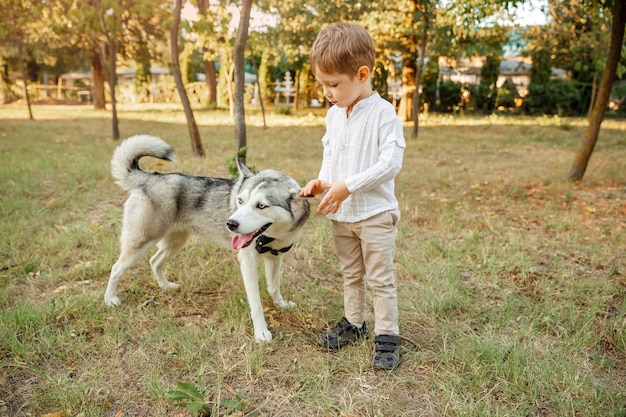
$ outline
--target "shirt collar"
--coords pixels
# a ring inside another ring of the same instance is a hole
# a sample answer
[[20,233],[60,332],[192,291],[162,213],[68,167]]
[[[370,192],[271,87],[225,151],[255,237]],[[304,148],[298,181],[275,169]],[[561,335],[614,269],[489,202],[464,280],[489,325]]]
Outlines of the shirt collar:
[[[352,115],[356,112],[360,111],[361,108],[365,108],[375,101],[379,95],[376,91],[373,91],[371,95],[368,97],[358,101],[354,106],[352,110]],[[345,111],[343,112],[347,112],[347,108],[343,110]]]

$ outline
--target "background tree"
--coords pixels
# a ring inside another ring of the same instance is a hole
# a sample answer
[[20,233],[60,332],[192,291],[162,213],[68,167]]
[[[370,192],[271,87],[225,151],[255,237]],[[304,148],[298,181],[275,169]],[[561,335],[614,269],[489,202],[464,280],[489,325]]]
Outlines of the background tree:
[[26,70],[25,61],[26,46],[29,41],[29,31],[31,28],[31,14],[35,5],[31,4],[29,1],[13,0],[9,0],[3,6],[2,17],[0,20],[0,39],[4,39],[4,43],[14,45],[17,52],[19,67],[23,84],[23,91],[30,119],[34,121],[28,89],[28,78]]
[[[551,21],[543,28],[545,33],[549,34],[551,40],[546,46],[551,47],[556,66],[568,71],[574,80],[584,82],[591,82],[597,72],[598,66],[605,58],[610,37],[611,17],[610,9],[602,5],[610,2],[585,1],[549,0],[550,13]],[[539,47],[536,43],[533,47]]]
[[101,18],[103,19],[104,10],[100,1],[92,0],[81,2],[75,2],[71,0],[58,0],[55,7],[58,12],[54,14],[57,28],[63,33],[66,42],[88,52],[90,59],[92,78],[92,88],[94,109],[105,109],[106,105],[105,93],[106,69],[106,37],[102,30]]
[[210,3],[209,0],[198,0],[198,5],[200,20],[194,24],[193,29],[194,33],[198,35],[198,42],[202,51],[206,85],[207,85],[207,91],[206,104],[211,107],[217,106],[218,96],[217,71],[216,61],[220,55],[220,49],[225,47],[224,42],[227,37],[231,15],[227,9],[227,0],[222,0]]
[[246,164],[246,146],[247,142],[246,133],[245,110],[244,104],[245,82],[245,53],[248,36],[248,33],[252,0],[242,0],[242,5],[240,11],[240,19],[233,51],[235,84],[234,104],[235,112],[235,148],[239,159],[242,163]]
[[607,59],[597,97],[594,105],[589,117],[589,121],[582,144],[567,175],[568,179],[573,182],[582,180],[590,158],[595,146],[603,119],[605,115],[616,72],[619,62],[623,45],[625,25],[626,25],[626,2],[623,0],[613,0],[612,4],[613,8],[613,16],[611,28],[611,37]]
[[109,79],[112,121],[112,138],[117,141],[120,137],[116,99],[117,71],[117,41],[116,36],[118,21],[117,17],[121,12],[119,5],[111,3],[103,5],[100,0],[96,0],[96,6],[101,32],[104,36],[108,46],[109,60]]
[[422,0],[419,2],[413,0],[413,8],[411,11],[414,17],[418,12],[422,23],[418,54],[418,59],[416,67],[415,79],[414,83],[415,87],[413,98],[412,112],[413,126],[411,136],[413,139],[417,139],[419,130],[419,112],[421,104],[421,82],[426,60],[426,50],[429,40],[429,33],[431,29],[432,21],[435,16],[434,9],[436,5],[427,0]]
[[182,4],[182,0],[176,0],[173,12],[173,18],[170,30],[171,56],[172,64],[172,69],[177,89],[185,114],[191,142],[192,153],[197,156],[205,156],[199,132],[189,100],[183,83],[179,59],[179,32]]

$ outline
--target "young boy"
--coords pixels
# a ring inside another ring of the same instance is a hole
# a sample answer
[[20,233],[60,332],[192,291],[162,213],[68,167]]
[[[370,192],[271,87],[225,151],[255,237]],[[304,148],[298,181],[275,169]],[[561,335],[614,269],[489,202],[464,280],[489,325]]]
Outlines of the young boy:
[[366,294],[366,282],[372,291],[375,317],[375,348],[372,366],[377,369],[392,370],[400,363],[400,347],[397,298],[393,262],[397,229],[400,214],[394,192],[394,178],[401,168],[405,142],[402,125],[392,105],[372,90],[371,76],[375,60],[375,46],[368,32],[356,23],[332,23],[319,33],[313,45],[310,60],[313,74],[323,87],[324,95],[332,105],[326,116],[326,132],[322,139],[323,147],[323,159],[318,178],[310,181],[300,192],[301,196],[324,194],[316,210],[332,220],[334,240],[344,279],[344,317],[333,327],[321,333],[318,338],[320,343],[329,349],[338,349],[365,336]]

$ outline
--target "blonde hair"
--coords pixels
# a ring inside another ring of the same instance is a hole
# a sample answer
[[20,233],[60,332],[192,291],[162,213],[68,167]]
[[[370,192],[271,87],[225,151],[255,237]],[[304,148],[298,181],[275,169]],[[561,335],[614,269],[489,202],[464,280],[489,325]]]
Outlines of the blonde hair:
[[375,61],[375,45],[369,33],[360,25],[349,22],[335,22],[322,29],[313,44],[310,56],[311,69],[313,73],[318,69],[325,73],[356,74],[361,66],[367,66],[372,72]]

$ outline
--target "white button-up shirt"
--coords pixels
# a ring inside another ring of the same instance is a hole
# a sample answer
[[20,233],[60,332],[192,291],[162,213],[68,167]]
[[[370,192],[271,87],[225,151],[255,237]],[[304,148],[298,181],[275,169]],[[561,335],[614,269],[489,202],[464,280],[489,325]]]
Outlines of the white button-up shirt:
[[369,97],[356,103],[349,117],[346,117],[346,109],[334,106],[329,109],[326,118],[326,132],[322,139],[324,150],[322,164],[318,178],[329,183],[340,180],[344,180],[351,195],[345,200],[337,213],[326,215],[329,219],[344,222],[355,222],[364,220],[382,212],[397,208],[398,204],[394,192],[394,178],[401,169],[404,149],[406,145],[403,132],[403,127],[392,105],[375,93]]

